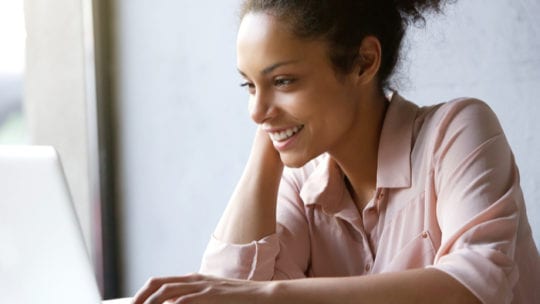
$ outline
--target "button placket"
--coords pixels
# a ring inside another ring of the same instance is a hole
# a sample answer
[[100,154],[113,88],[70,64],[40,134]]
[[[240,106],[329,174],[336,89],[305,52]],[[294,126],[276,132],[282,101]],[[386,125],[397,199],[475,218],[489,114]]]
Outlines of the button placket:
[[377,211],[375,207],[369,207],[368,209],[364,210],[363,214],[363,218],[364,230],[368,233],[371,231],[376,224],[378,219],[377,218]]
[[370,203],[368,203],[367,208],[362,212],[362,216],[364,221],[364,228],[368,233],[377,225],[379,208],[381,201],[384,197],[384,193],[382,189],[377,189],[375,194]]
[[367,263],[365,266],[365,272],[370,272],[372,265],[371,267],[371,263]]

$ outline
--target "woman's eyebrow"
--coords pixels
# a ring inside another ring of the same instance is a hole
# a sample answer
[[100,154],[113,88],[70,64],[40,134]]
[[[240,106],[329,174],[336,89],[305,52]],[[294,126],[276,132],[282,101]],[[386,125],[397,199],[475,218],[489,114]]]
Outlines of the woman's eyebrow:
[[270,73],[277,68],[286,65],[293,64],[299,62],[299,60],[287,60],[289,61],[284,61],[273,64],[263,69],[261,72],[262,75],[266,75]]
[[[300,61],[301,60],[286,60],[288,61],[283,61],[275,63],[265,68],[260,72],[262,76],[263,75],[266,75],[270,73],[277,68],[282,66],[296,63]],[[238,71],[242,76],[247,77],[245,73],[238,68]]]

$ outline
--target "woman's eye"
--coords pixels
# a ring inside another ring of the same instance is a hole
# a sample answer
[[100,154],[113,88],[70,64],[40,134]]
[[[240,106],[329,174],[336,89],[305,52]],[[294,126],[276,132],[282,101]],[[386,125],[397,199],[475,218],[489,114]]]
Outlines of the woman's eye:
[[240,86],[244,88],[248,88],[247,89],[250,94],[253,94],[255,90],[255,85],[253,83],[249,82],[243,82],[245,83],[241,83]]
[[294,84],[295,79],[289,78],[279,78],[274,80],[274,85],[278,87],[287,86],[292,84],[293,82]]

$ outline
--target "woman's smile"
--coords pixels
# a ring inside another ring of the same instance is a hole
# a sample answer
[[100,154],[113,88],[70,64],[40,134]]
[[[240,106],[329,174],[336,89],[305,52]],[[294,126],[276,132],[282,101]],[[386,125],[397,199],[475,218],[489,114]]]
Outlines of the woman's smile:
[[304,125],[299,125],[284,129],[270,129],[266,130],[269,136],[273,143],[275,148],[281,151],[291,146],[292,143],[297,136],[298,133],[303,129]]

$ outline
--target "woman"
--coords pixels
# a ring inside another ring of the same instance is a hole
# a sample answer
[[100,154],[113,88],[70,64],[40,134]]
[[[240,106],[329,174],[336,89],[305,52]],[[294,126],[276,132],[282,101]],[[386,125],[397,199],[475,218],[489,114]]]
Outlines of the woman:
[[399,58],[399,49],[407,24],[421,19],[426,10],[440,11],[443,1],[334,1],[313,1],[245,0],[237,41],[238,67],[250,95],[249,106],[252,119],[259,125],[245,170],[204,256],[201,274],[151,279],[135,296],[134,303],[161,303],[168,300],[182,303],[539,303],[540,297],[535,284],[540,281],[540,259],[530,231],[513,156],[496,117],[485,103],[472,99],[459,99],[435,106],[420,108],[390,90],[389,79]]

